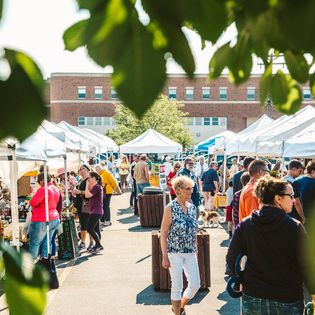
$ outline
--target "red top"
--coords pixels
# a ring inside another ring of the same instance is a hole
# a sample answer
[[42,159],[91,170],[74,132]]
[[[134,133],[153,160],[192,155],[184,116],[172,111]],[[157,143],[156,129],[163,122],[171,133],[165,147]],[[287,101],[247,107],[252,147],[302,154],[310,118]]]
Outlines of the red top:
[[[45,201],[45,191],[44,187],[40,187],[32,198],[29,203],[33,209],[32,212],[32,216],[31,221],[34,222],[46,222]],[[60,197],[60,193],[57,187],[52,184],[53,183],[48,183],[48,197],[49,217],[49,221],[55,220],[55,219],[59,218],[59,215],[57,209],[57,205]]]
[[170,188],[170,193],[171,195],[175,195],[175,191],[173,190],[171,182],[172,180],[172,178],[176,177],[176,173],[175,173],[172,171],[170,171],[167,177],[167,186],[171,187]]

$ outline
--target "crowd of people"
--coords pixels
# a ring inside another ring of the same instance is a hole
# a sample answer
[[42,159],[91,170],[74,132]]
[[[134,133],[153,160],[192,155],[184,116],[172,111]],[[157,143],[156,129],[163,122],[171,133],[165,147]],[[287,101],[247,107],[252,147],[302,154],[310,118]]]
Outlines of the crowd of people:
[[[243,314],[263,314],[275,311],[279,314],[303,314],[303,283],[311,294],[315,294],[315,287],[308,278],[302,253],[302,244],[306,238],[310,220],[315,208],[315,161],[309,161],[306,166],[300,160],[291,160],[285,172],[278,161],[274,167],[263,160],[247,156],[240,162],[233,158],[231,168],[219,166],[215,160],[207,161],[202,155],[197,161],[193,156],[189,156],[181,163],[166,157],[164,163],[171,201],[165,208],[161,228],[162,266],[169,269],[172,281],[171,298],[173,311],[176,315],[185,314],[185,305],[194,297],[200,286],[196,247],[196,239],[200,206],[207,211],[216,210],[214,199],[220,194],[226,196],[226,218],[230,241],[227,257],[227,275],[235,273],[238,256],[244,253],[247,257],[245,268],[242,272]],[[126,156],[121,155],[118,163],[111,157],[105,162],[96,165],[82,164],[77,174],[60,172],[57,176],[52,176],[47,167],[49,222],[49,242],[47,242],[44,181],[45,177],[43,167],[37,177],[38,186],[34,190],[29,203],[32,208],[29,232],[29,251],[35,260],[38,256],[47,257],[48,253],[56,255],[56,239],[64,200],[66,196],[65,187],[68,186],[68,195],[77,210],[80,227],[80,249],[84,249],[93,254],[103,250],[101,239],[101,228],[111,225],[110,201],[113,194],[126,192],[131,187],[130,204],[134,209],[134,214],[138,215],[137,196],[143,193],[150,184],[150,162],[146,154],[134,154],[130,162]],[[0,180],[1,191],[0,198],[0,210],[10,201],[10,193]],[[189,283],[186,289],[182,294],[182,282],[183,270]],[[223,181],[227,178],[227,186]]]

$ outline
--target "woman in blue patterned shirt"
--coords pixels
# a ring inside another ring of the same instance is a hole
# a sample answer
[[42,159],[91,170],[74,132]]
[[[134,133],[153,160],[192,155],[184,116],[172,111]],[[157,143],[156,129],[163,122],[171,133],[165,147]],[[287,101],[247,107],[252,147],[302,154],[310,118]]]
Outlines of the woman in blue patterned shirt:
[[[171,292],[172,309],[175,315],[185,315],[184,308],[188,301],[194,297],[200,287],[200,278],[196,252],[197,232],[196,207],[190,202],[194,184],[193,180],[185,176],[181,176],[172,180],[172,185],[177,197],[169,204],[165,207],[161,228],[161,246],[163,258],[162,265],[165,268],[169,268],[170,272],[172,285]],[[188,286],[182,296],[183,282],[183,270],[188,281]]]

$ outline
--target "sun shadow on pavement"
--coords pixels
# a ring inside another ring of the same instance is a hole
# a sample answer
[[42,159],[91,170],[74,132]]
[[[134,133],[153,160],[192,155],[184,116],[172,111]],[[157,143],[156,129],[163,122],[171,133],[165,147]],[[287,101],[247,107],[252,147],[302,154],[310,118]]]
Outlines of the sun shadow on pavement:
[[137,225],[137,226],[132,227],[127,230],[130,232],[150,232],[154,230],[158,230],[161,228],[157,227],[142,227],[141,225]]
[[218,311],[218,314],[225,315],[231,315],[240,314],[240,299],[233,298],[226,292],[228,291],[223,291],[218,295],[217,299],[226,302]]
[[226,240],[222,240],[221,244],[220,242],[220,247],[229,247],[230,241],[230,239],[224,239]]
[[119,216],[127,214],[130,214],[134,212],[133,208],[129,207],[128,208],[118,209],[117,211],[117,215]]
[[139,220],[138,216],[134,215],[131,215],[133,216],[129,216],[124,218],[117,219],[117,222],[124,224],[130,224],[138,222]]
[[[137,294],[136,300],[136,304],[151,305],[170,305],[170,291],[159,291],[155,290],[153,285],[151,284],[142,291],[141,292]],[[188,303],[189,305],[193,304],[197,304],[201,302],[206,296],[210,291],[208,290],[203,290],[198,292],[192,300]]]

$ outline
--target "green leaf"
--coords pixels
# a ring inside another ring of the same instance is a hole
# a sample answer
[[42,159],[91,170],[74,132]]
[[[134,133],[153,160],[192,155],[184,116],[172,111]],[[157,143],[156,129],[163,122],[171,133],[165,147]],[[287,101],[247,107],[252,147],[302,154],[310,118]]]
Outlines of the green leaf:
[[272,77],[271,86],[271,90],[272,100],[274,105],[277,109],[279,111],[286,114],[293,114],[299,110],[301,106],[302,100],[302,93],[300,88],[297,82],[293,80],[291,76],[283,74],[280,70]]
[[79,6],[80,9],[86,9],[92,11],[98,11],[105,7],[106,6],[108,2],[108,0],[77,0],[77,2]]
[[309,76],[309,66],[305,58],[302,54],[295,54],[291,51],[286,51],[284,54],[286,64],[291,75],[294,79],[301,83],[305,83],[308,80]]
[[225,29],[228,25],[228,16],[226,7],[224,1],[212,0],[182,0],[178,2],[178,6],[177,8],[181,13],[183,20],[186,20],[192,23],[193,26],[201,36],[204,40],[208,40],[215,43]]
[[111,31],[112,31],[115,26],[121,24],[127,17],[127,9],[125,5],[124,4],[124,0],[109,0],[108,3],[104,12],[104,17],[100,27],[98,31],[93,38],[94,42],[98,42],[106,38]]
[[10,314],[15,315],[23,314],[24,315],[42,315],[45,309],[47,285],[48,277],[47,273],[34,264],[32,259],[29,253],[23,252],[19,253],[6,243],[1,243],[1,249],[3,252],[3,257],[5,268],[5,287],[6,299],[10,310]]
[[9,78],[5,81],[0,81],[1,108],[3,113],[8,113],[5,115],[0,115],[0,139],[9,136],[13,136],[21,141],[35,132],[40,124],[47,116],[47,108],[43,99],[43,95],[45,84],[40,71],[30,57],[20,52],[6,49],[5,52],[5,57],[9,63],[11,71]]
[[288,95],[290,90],[286,76],[280,69],[272,78],[271,83],[271,93],[272,99],[275,104],[281,104],[286,103],[288,99]]
[[250,43],[250,37],[248,33],[241,34],[237,43],[232,49],[233,53],[233,58],[230,58],[229,65],[230,75],[230,79],[234,84],[238,85],[246,81],[250,76],[252,68],[252,59]]
[[64,32],[63,37],[65,48],[66,49],[70,51],[73,51],[80,47],[85,45],[85,35],[86,29],[88,25],[89,19],[85,19],[87,20],[82,20],[76,23],[70,27]]
[[272,77],[272,65],[269,65],[265,70],[265,71],[261,78],[259,83],[260,85],[260,101],[262,106],[265,106],[265,103],[268,96],[269,95],[270,85]]
[[178,9],[182,7],[183,3],[176,0],[170,5],[169,1],[165,0],[154,1],[148,0],[143,0],[142,3],[145,10],[150,16],[151,20],[150,24],[154,24],[154,28],[150,25],[148,27],[151,32],[153,28],[156,33],[158,28],[166,40],[165,43],[164,52],[170,52],[177,63],[182,66],[182,67],[191,79],[193,77],[195,69],[195,62],[189,45],[187,39],[182,31],[182,27],[185,23],[182,14],[182,9],[178,11]]
[[3,0],[0,0],[0,21],[2,19],[3,11]]
[[310,74],[309,78],[309,82],[312,95],[315,95],[315,73],[311,73],[313,74]]
[[166,66],[163,52],[154,48],[152,44],[153,40],[152,34],[140,23],[136,16],[132,15],[121,24],[115,27],[105,40],[99,43],[89,42],[87,46],[90,56],[99,64],[104,66],[109,64],[113,66],[114,70],[112,77],[112,83],[118,93],[120,99],[130,108],[134,111],[137,116],[142,116],[146,110],[150,107],[164,86],[166,79]]
[[222,46],[215,52],[210,61],[209,68],[209,73],[210,79],[215,79],[219,77],[224,69],[224,68],[228,66],[231,60],[232,56],[232,51],[230,45],[230,43],[228,43]]
[[301,0],[299,1],[281,1],[281,5],[278,6],[275,10],[278,22],[279,27],[287,44],[288,49],[295,51],[309,51],[315,48],[315,41],[314,37],[315,29],[315,1],[311,0]]

